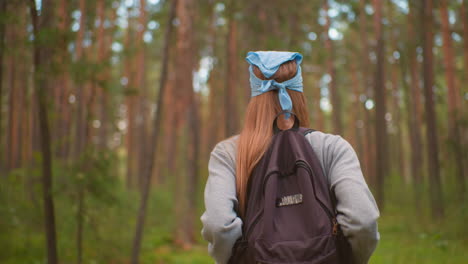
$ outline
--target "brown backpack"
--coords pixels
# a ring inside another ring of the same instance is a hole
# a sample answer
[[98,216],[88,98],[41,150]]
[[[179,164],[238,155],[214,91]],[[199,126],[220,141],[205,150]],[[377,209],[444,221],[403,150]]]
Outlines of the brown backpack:
[[352,263],[351,249],[337,224],[334,200],[328,186],[327,180],[322,171],[321,165],[305,135],[315,130],[300,127],[298,117],[291,129],[280,131],[276,124],[277,117],[286,112],[282,112],[276,116],[273,127],[275,133],[268,149],[254,169],[249,180],[247,190],[247,203],[245,216],[243,220],[243,235],[235,243],[229,264],[269,263],[334,264]]

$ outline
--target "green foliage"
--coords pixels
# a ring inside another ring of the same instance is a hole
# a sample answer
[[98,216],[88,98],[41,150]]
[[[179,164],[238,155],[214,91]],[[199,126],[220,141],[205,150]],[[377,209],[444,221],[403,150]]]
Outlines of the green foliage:
[[[76,192],[78,188],[85,188],[86,192],[84,224],[84,263],[128,263],[134,231],[139,195],[136,191],[127,190],[116,172],[120,159],[109,153],[89,149],[72,165],[54,164],[54,187],[59,254],[62,263],[76,262]],[[465,227],[465,221],[468,217],[468,204],[458,200],[453,182],[446,178],[445,190],[446,217],[440,222],[436,222],[431,218],[428,206],[429,202],[427,197],[420,197],[422,208],[421,213],[415,210],[411,185],[405,185],[399,175],[394,174],[387,182],[387,205],[379,221],[381,240],[370,264],[389,263],[401,264],[414,263],[464,263],[468,257],[468,231]],[[23,168],[11,172],[9,176],[3,179],[0,188],[0,248],[0,262],[8,264],[25,263],[45,263],[45,240],[43,232],[40,177],[40,171],[36,168]],[[188,249],[181,249],[173,240],[174,230],[177,228],[173,209],[174,194],[169,187],[173,182],[166,185],[154,187],[150,199],[140,260],[144,263],[214,263],[207,253],[206,244],[199,235],[198,243]],[[198,213],[202,212],[202,185],[198,191],[199,202]],[[200,230],[201,226],[197,218],[196,228]]]

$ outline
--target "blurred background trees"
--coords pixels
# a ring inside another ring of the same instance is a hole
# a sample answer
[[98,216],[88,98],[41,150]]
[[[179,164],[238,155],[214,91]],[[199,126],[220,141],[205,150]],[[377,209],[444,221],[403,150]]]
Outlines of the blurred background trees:
[[[209,153],[216,143],[240,132],[243,114],[250,97],[246,53],[252,50],[289,50],[303,53],[304,91],[308,100],[312,128],[341,135],[351,143],[359,156],[364,174],[382,210],[382,245],[372,263],[400,263],[437,261],[437,257],[466,257],[466,228],[462,223],[468,214],[466,203],[468,124],[468,9],[466,0],[390,0],[245,1],[223,0],[20,0],[14,1],[0,0],[0,242],[2,263],[59,262],[153,263],[210,263],[199,232]],[[435,252],[396,257],[385,251],[386,246],[407,236],[407,244],[414,244],[414,236],[424,240],[417,243],[436,247]],[[443,223],[451,223],[447,229],[434,228]]]

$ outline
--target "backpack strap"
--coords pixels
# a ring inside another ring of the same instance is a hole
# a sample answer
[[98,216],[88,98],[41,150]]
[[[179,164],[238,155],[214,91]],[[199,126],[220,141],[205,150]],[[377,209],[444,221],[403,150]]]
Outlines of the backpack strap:
[[316,130],[308,128],[302,127],[300,127],[299,130],[299,132],[305,136],[308,134],[313,132],[316,131]]

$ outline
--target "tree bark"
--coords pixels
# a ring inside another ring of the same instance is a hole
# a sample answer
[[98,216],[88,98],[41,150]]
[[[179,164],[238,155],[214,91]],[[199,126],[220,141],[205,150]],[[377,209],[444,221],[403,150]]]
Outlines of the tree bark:
[[[4,22],[0,22],[0,109],[2,108],[3,96],[3,76],[4,70],[3,65],[4,61],[3,60],[4,56],[5,44],[5,24]],[[3,16],[6,14],[7,2],[6,0],[1,0],[0,3],[0,15]],[[1,149],[3,138],[3,126],[2,128],[3,120],[3,115],[0,111],[0,147]],[[4,159],[2,151],[0,151],[0,171],[1,173],[4,167]]]
[[139,159],[138,169],[137,171],[140,191],[142,190],[144,182],[143,175],[144,168],[146,167],[145,163],[148,149],[145,143],[148,137],[147,132],[148,110],[148,102],[147,98],[148,94],[148,90],[146,87],[146,66],[145,68],[146,60],[145,61],[146,52],[145,45],[143,41],[143,38],[147,23],[146,4],[146,0],[140,0],[139,13],[137,32],[137,52],[136,56],[138,68],[139,69],[136,73],[136,85],[139,89],[139,93],[137,98],[138,102],[137,117],[139,121],[137,124],[138,129]]
[[327,52],[328,56],[326,66],[327,64],[327,71],[330,76],[331,80],[329,86],[333,110],[333,132],[340,135],[343,135],[342,123],[341,112],[341,102],[336,82],[336,72],[333,42],[329,36],[329,31],[331,23],[328,13],[329,6],[328,5],[328,0],[326,0],[324,6],[324,10],[326,14],[325,32],[325,48]]
[[424,84],[425,106],[427,129],[427,143],[428,147],[427,152],[429,175],[429,183],[430,195],[432,214],[434,218],[441,219],[444,213],[443,206],[439,164],[438,153],[438,142],[435,109],[434,94],[433,90],[434,88],[433,55],[433,34],[432,30],[433,24],[433,7],[432,0],[421,0],[422,5],[421,10],[421,18],[422,28],[421,33],[423,49],[423,74]]
[[69,102],[69,97],[71,93],[70,86],[70,73],[66,70],[68,66],[70,62],[70,57],[67,48],[70,39],[67,36],[69,30],[70,22],[68,11],[68,1],[64,0],[60,0],[60,4],[58,10],[59,21],[58,26],[61,37],[59,41],[57,52],[57,63],[62,66],[60,68],[65,70],[61,71],[54,86],[54,88],[58,94],[55,109],[57,115],[57,119],[54,126],[52,126],[56,132],[57,138],[59,142],[56,152],[57,156],[64,159],[67,159],[69,154],[71,142],[70,130],[71,128],[71,108]]
[[322,131],[324,131],[325,127],[324,123],[324,116],[320,105],[321,99],[321,92],[319,88],[317,89],[313,89],[313,95],[315,103],[314,104],[314,109],[315,119],[317,130]]
[[[398,50],[398,46],[397,37],[393,28],[397,28],[394,22],[389,26],[390,30],[390,44],[393,58],[393,62],[389,65],[391,68],[390,73],[391,79],[390,102],[391,114],[392,112],[391,120],[393,124],[394,132],[392,136],[393,141],[390,146],[393,147],[391,160],[394,160],[397,170],[397,172],[401,177],[405,184],[409,184],[409,179],[405,169],[406,167],[406,154],[403,148],[403,139],[404,139],[401,119],[400,102],[401,97],[400,93],[398,77],[398,69],[401,65],[400,58],[394,58],[393,53]],[[394,10],[394,6],[391,2],[387,2],[388,14],[388,20],[395,21],[395,18],[393,14]]]
[[[194,105],[194,95],[192,78],[192,74],[194,63],[194,54],[192,48],[194,44],[193,31],[193,13],[194,4],[192,0],[179,0],[177,8],[177,16],[180,21],[180,24],[177,29],[176,56],[176,86],[179,93],[178,97],[180,102],[179,108],[181,112],[180,127],[185,128],[189,135],[193,133],[199,133],[196,131],[190,131],[190,122],[189,118],[192,114],[198,116],[196,113],[190,113],[191,110],[195,111]],[[186,194],[176,196],[177,207],[176,212],[176,216],[179,220],[178,228],[176,231],[176,243],[180,244],[184,247],[190,246],[193,241],[193,229],[190,229],[189,221],[192,221],[190,212],[191,208],[188,208],[189,201],[194,197],[189,197],[192,186],[187,186],[196,180],[191,177],[197,177],[197,172],[192,172],[185,174],[186,178],[180,181],[176,192]],[[185,157],[189,171],[193,167],[193,162],[197,162],[197,158],[191,149],[194,148],[193,135],[187,137],[187,152]]]
[[[227,108],[222,106],[223,100],[223,86],[221,80],[222,71],[219,67],[215,67],[211,70],[208,82],[209,89],[208,110],[206,124],[207,132],[206,130],[207,144],[206,148],[207,150],[207,155],[221,138],[220,133],[223,138],[226,133],[223,132],[227,126],[221,126],[214,120],[223,120],[224,113]],[[218,33],[216,27],[217,20],[219,19],[213,7],[211,16],[209,32],[209,45],[211,48],[211,52],[210,56],[213,58],[219,58],[217,53],[223,49],[218,49],[217,45]],[[245,90],[249,92],[249,99],[250,97],[250,89],[245,86]]]
[[384,47],[384,36],[382,22],[382,2],[379,0],[373,0],[373,6],[375,11],[374,24],[377,41],[376,52],[377,58],[377,62],[374,80],[375,102],[376,111],[375,134],[376,135],[375,140],[376,145],[375,146],[376,159],[377,201],[379,205],[379,208],[383,209],[384,205],[384,184],[387,172],[387,145],[386,122],[385,118],[386,110],[384,71],[385,58],[384,56],[385,52]]
[[[84,149],[84,142],[86,126],[86,115],[85,102],[86,92],[85,90],[87,85],[82,82],[75,85],[76,93],[75,113],[76,115],[75,137],[74,152],[74,158],[79,157]],[[83,59],[83,43],[86,24],[86,0],[80,0],[79,3],[80,16],[79,25],[79,29],[77,33],[76,42],[75,41],[76,48],[75,55],[78,62]]]
[[[370,78],[369,66],[371,62],[369,58],[370,47],[369,47],[367,31],[368,31],[367,20],[365,8],[366,4],[366,0],[360,0],[359,11],[360,9],[359,22],[359,32],[361,40],[361,52],[362,59],[360,65],[363,78],[363,93],[367,100],[372,99],[372,88]],[[363,124],[364,137],[368,140],[364,140],[363,148],[365,149],[364,154],[364,169],[366,176],[369,180],[370,183],[374,188],[376,184],[375,165],[372,159],[374,156],[374,149],[372,146],[371,142],[374,142],[374,132],[372,129],[372,115],[371,111],[365,107],[365,101],[362,105],[364,121]]]
[[[464,59],[464,65],[466,70],[468,67],[468,4],[468,0],[462,0],[462,3],[460,11],[460,15],[463,26],[463,41]],[[464,76],[468,78],[467,74]]]
[[[129,17],[127,20],[128,22],[128,26],[125,38],[126,55],[125,60],[124,75],[127,79],[125,100],[126,106],[127,132],[126,136],[127,158],[127,173],[126,177],[127,181],[127,188],[132,188],[138,186],[137,175],[137,167],[138,155],[136,137],[135,133],[137,132],[136,127],[136,100],[137,94],[135,82],[135,65],[134,52],[135,46],[133,42],[133,18]],[[127,12],[131,13],[131,8],[127,8]]]
[[351,130],[350,139],[351,144],[357,149],[359,154],[362,154],[362,150],[361,129],[359,123],[361,116],[361,109],[359,88],[360,84],[358,79],[358,75],[356,65],[352,62],[350,71],[351,75],[352,89],[352,95],[353,93],[352,99],[350,112],[351,112],[350,122],[350,126],[349,126]]
[[[99,148],[104,150],[106,148],[107,132],[107,92],[104,84],[107,80],[108,76],[108,69],[102,69],[99,73],[97,77],[97,96],[96,100],[100,102],[97,110],[96,117],[100,122],[99,130],[96,137],[97,139],[97,144]],[[106,30],[104,24],[106,18],[105,13],[105,0],[97,0],[97,13],[99,24],[97,32],[96,40],[97,44],[97,58],[96,63],[104,64],[107,59],[108,48],[109,46],[106,42]]]
[[159,86],[159,92],[157,102],[156,116],[153,121],[153,130],[150,139],[148,161],[144,164],[147,166],[144,171],[144,180],[145,182],[144,187],[141,193],[141,197],[139,210],[135,232],[132,248],[131,259],[131,263],[135,264],[139,263],[139,256],[147,208],[148,199],[150,192],[151,174],[153,170],[155,157],[159,142],[158,138],[161,128],[161,120],[163,116],[163,103],[165,92],[165,87],[168,74],[169,48],[173,27],[172,21],[174,20],[176,11],[177,0],[172,0],[170,3],[170,8],[167,26],[164,35],[163,57],[162,59],[161,72]]
[[[7,169],[10,170],[16,168],[17,164],[18,154],[18,124],[18,119],[17,115],[19,114],[17,97],[18,91],[16,75],[17,67],[14,61],[15,58],[11,55],[9,59],[9,81],[10,91],[9,95],[8,120],[8,128],[7,147],[7,151],[4,153],[10,153],[7,157]],[[16,33],[12,33],[12,37],[11,39],[15,40],[14,34]]]
[[239,128],[239,123],[237,101],[236,91],[237,87],[236,85],[238,81],[238,72],[237,55],[238,51],[237,34],[237,22],[235,18],[236,6],[236,1],[232,0],[229,3],[228,25],[227,46],[227,54],[226,81],[225,104],[226,109],[225,111],[226,115],[225,119],[226,125],[226,133],[225,137],[229,137],[237,133]]
[[54,23],[52,15],[54,7],[54,0],[42,0],[41,18],[37,14],[36,4],[34,0],[30,0],[30,10],[32,21],[34,38],[34,63],[35,69],[34,73],[35,81],[37,85],[36,90],[38,105],[40,128],[42,156],[42,184],[43,190],[44,220],[47,243],[47,258],[48,264],[58,264],[56,237],[56,233],[52,180],[52,161],[49,126],[47,111],[47,101],[46,93],[50,88],[50,76],[46,71],[52,66],[53,44],[39,42],[37,35],[43,30],[49,30],[53,27]]
[[408,47],[407,56],[408,60],[410,81],[408,105],[409,113],[409,127],[411,147],[411,172],[413,179],[414,198],[416,210],[420,210],[421,206],[420,201],[422,197],[423,172],[422,167],[423,163],[422,146],[422,135],[421,128],[422,124],[421,119],[421,106],[420,83],[418,71],[419,66],[416,55],[416,48],[418,45],[418,39],[414,27],[417,21],[414,16],[414,11],[415,7],[410,2],[408,17]]
[[440,3],[441,21],[442,25],[443,47],[444,58],[443,59],[445,71],[444,70],[448,93],[447,92],[448,119],[449,141],[450,148],[453,149],[452,153],[455,163],[457,180],[458,192],[463,198],[466,190],[466,185],[465,181],[462,149],[463,145],[460,136],[460,128],[459,124],[461,111],[460,92],[459,88],[456,84],[455,79],[455,66],[452,43],[451,31],[448,17],[447,0],[441,0]]

